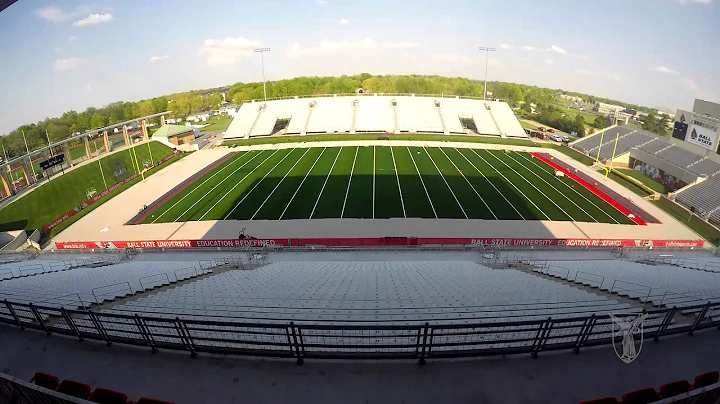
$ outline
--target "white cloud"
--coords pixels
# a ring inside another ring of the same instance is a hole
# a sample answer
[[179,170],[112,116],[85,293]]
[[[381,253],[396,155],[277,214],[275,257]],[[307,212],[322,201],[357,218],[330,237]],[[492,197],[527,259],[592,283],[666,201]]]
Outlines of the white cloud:
[[588,59],[589,56],[586,54],[573,54],[572,57],[580,59]]
[[317,0],[317,4],[318,6],[322,6],[327,4],[327,1],[325,0]]
[[546,64],[550,65],[554,65],[554,61],[550,59],[546,59],[545,62]]
[[716,99],[715,94],[706,90],[705,88],[699,86],[693,79],[689,78],[683,78],[682,80],[684,87],[692,93],[694,97],[708,101],[715,101]]
[[149,62],[154,62],[164,60],[166,60],[170,58],[170,56],[166,54],[167,55],[157,56],[152,56],[149,60],[151,61]]
[[87,17],[83,19],[73,22],[73,26],[82,27],[92,25],[100,24],[109,22],[113,20],[112,14],[107,13],[103,14],[91,14]]
[[350,20],[346,18],[341,18],[340,20],[340,24],[342,25],[346,25],[350,23]]
[[81,59],[77,58],[70,58],[66,59],[59,59],[54,62],[53,66],[53,70],[57,72],[62,72],[72,70],[78,67],[82,63]]
[[584,69],[580,69],[575,72],[581,75],[603,78],[614,81],[621,81],[622,79],[618,74],[604,70],[596,71]]
[[224,65],[237,63],[242,58],[251,56],[254,48],[261,46],[259,42],[242,37],[227,37],[223,39],[206,39],[199,51],[199,55],[207,55],[206,64],[213,66]]
[[323,39],[318,46],[313,46],[305,48],[298,43],[294,43],[289,52],[289,57],[295,57],[305,55],[315,55],[325,53],[336,53],[354,51],[372,51],[392,49],[415,48],[421,46],[417,43],[404,41],[396,42],[385,41],[387,42],[378,42],[368,37],[358,41],[336,41]]
[[555,53],[563,55],[567,55],[568,53],[567,51],[555,45],[551,45],[549,49],[548,50]]
[[69,36],[69,41],[74,41],[78,39],[78,37],[76,36],[71,36],[70,38]]
[[655,66],[655,71],[662,73],[668,74],[672,74],[674,75],[679,73],[675,70],[664,66],[657,66],[656,68]]
[[468,55],[448,54],[435,54],[431,56],[435,60],[441,62],[455,65],[460,64],[471,64],[471,59]]
[[60,52],[64,49],[61,47],[56,47],[55,50],[56,54],[58,52]]
[[502,49],[512,49],[513,47],[513,45],[505,43],[503,43],[498,46]]
[[684,5],[685,4],[710,4],[714,1],[712,0],[675,0],[676,2]]
[[39,18],[48,20],[54,22],[61,22],[66,20],[72,16],[58,7],[52,6],[48,6],[50,7],[45,7],[35,10],[35,15]]
[[529,46],[525,45],[527,46],[522,46],[522,49],[528,51],[533,51],[535,48],[533,46]]

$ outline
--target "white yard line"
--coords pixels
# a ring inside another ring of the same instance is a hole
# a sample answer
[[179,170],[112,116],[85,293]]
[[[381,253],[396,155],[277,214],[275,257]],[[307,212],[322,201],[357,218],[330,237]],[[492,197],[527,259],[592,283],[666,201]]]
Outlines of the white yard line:
[[490,208],[489,206],[482,197],[477,191],[474,187],[473,185],[462,172],[455,164],[453,160],[447,155],[443,149],[444,148],[439,148],[439,149],[451,163],[453,166],[461,175],[466,181],[486,207],[496,220],[498,220],[497,216],[494,213]]
[[514,161],[522,166],[526,170],[530,172],[549,186],[573,204],[596,222],[599,222],[595,218],[586,211],[566,195],[558,190],[557,188],[546,180],[536,172],[530,169],[522,163],[513,157],[510,153],[506,153],[507,156]]
[[390,145],[390,149],[393,162],[394,170],[395,171],[398,188],[398,191],[400,195],[401,203],[404,217],[407,218],[404,203],[402,192],[401,188],[398,174],[396,164],[394,157],[393,147],[391,146]]
[[235,206],[224,218],[223,220],[227,220],[228,218],[240,205],[268,176],[272,172],[291,154],[292,154],[295,149],[289,149],[290,151],[274,166],[255,184]]
[[[621,224],[616,220],[606,211],[593,202],[578,191],[574,188],[562,181],[559,182],[572,190],[601,211],[612,220],[617,224]],[[542,166],[535,162],[533,158],[529,158],[522,154],[521,155],[522,157],[541,169],[543,169]]]
[[487,164],[491,167],[499,174],[512,186],[522,195],[534,206],[535,206],[542,215],[548,220],[550,220],[549,216],[543,211],[523,192],[511,181],[494,166],[473,150],[470,150],[475,154]]
[[410,155],[417,173],[420,179],[424,189],[427,197],[432,209],[436,219],[438,218],[438,217],[433,204],[429,196],[429,194],[422,178],[422,175],[420,174],[413,156],[412,157],[412,152],[408,149],[410,148],[406,146],[406,148],[409,154]]
[[[576,194],[580,196],[599,210],[605,215],[617,224],[621,224],[616,220],[606,211],[585,196],[573,187],[569,185],[565,182],[561,180],[558,181],[576,193]],[[526,157],[524,154],[520,153],[520,156],[534,165],[539,168],[549,173],[550,171],[544,170],[543,166],[540,165],[534,161],[536,159]]]
[[251,217],[250,220],[253,220],[257,214],[272,196],[289,174],[299,163],[304,157],[312,148],[306,148],[304,153],[301,156],[286,173],[283,177],[268,195],[261,205]]
[[[543,192],[533,184],[527,179],[518,173],[515,169],[511,167],[501,159],[491,153],[487,153],[493,157],[493,158],[501,163],[514,172],[522,179],[531,186],[553,204],[567,216],[570,220],[575,221],[575,219],[563,209],[552,199]],[[548,219],[548,220],[552,220],[545,213],[541,211]],[[474,149],[473,151],[476,155],[480,156]]]
[[356,147],[356,151],[353,162],[353,166],[351,168],[350,177],[348,183],[341,213],[341,218],[343,218],[347,200],[347,198],[351,184],[355,165],[357,156],[360,147]]
[[338,158],[342,151],[343,147],[344,146],[341,146],[339,151],[334,160],[330,170],[329,171],[319,195],[314,205],[313,209],[311,213],[310,218],[311,219],[322,195],[326,185],[330,177],[335,165]]
[[372,208],[372,213],[373,211],[372,217],[374,220],[375,216],[375,195],[376,189],[375,185],[376,181],[376,177],[375,173],[376,169],[376,147],[377,146],[373,145],[373,179]]
[[454,192],[449,185],[441,171],[430,155],[425,147],[423,147],[423,149],[428,157],[429,157],[431,161],[440,175],[446,185],[446,186],[450,191],[457,204],[460,208],[464,215],[467,220],[469,218],[468,217],[464,209],[460,203]]
[[200,198],[183,212],[183,213],[176,218],[173,222],[175,222],[185,215],[189,211],[209,195],[211,195],[214,190],[234,175],[238,171],[246,165],[262,154],[262,152],[258,153],[252,158],[236,169],[220,182],[214,186],[201,198]]
[[[473,166],[476,170],[495,190],[516,212],[523,220],[527,220],[507,198],[485,175],[479,168],[462,153],[456,148],[454,148],[458,154],[464,158],[467,162]],[[529,199],[520,190],[515,187],[526,199]],[[498,172],[505,180],[509,182],[507,178],[498,171]]]
[[201,183],[196,185],[194,189],[185,195],[171,206],[164,211],[156,218],[150,223],[154,223],[170,211],[177,205],[185,199],[192,194],[203,185],[222,172],[229,168],[237,162],[241,160],[245,156],[247,156],[249,152],[245,152],[240,155],[236,156],[235,157],[232,162],[229,163],[224,167],[205,180]]
[[313,164],[309,170],[307,171],[305,176],[294,193],[291,198],[278,220],[281,220],[292,202],[307,178],[309,174],[313,169],[326,150],[328,148],[324,147],[322,151]]

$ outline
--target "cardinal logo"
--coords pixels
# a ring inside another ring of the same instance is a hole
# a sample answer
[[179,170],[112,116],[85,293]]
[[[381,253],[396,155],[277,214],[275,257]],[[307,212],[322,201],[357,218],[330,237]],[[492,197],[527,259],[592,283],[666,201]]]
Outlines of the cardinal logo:
[[[624,363],[628,364],[635,360],[639,355],[643,345],[643,340],[644,322],[648,314],[643,312],[642,314],[617,316],[613,314],[609,314],[613,322],[612,332],[613,348],[616,354]],[[619,350],[616,340],[618,337],[622,337]],[[636,342],[635,337],[636,333],[640,335],[639,342]]]

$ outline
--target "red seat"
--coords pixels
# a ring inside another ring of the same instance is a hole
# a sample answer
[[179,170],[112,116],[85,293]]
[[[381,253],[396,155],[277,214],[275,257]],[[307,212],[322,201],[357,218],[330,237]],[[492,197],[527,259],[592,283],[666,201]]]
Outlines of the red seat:
[[34,384],[51,390],[55,390],[59,384],[59,380],[56,376],[41,372],[37,372],[32,378],[30,382]]
[[681,380],[662,385],[660,388],[660,394],[663,399],[679,395],[690,391],[691,387],[690,383],[685,380]]
[[591,400],[583,401],[579,404],[619,404],[618,400],[614,397],[607,397],[603,398]]
[[695,376],[693,388],[705,387],[713,384],[718,383],[720,375],[719,371],[712,371],[714,372],[709,372]]
[[67,395],[86,400],[90,396],[91,388],[86,384],[69,380],[63,380],[56,389],[56,391]]
[[661,398],[656,391],[652,388],[646,388],[627,393],[623,395],[621,400],[623,404],[645,404],[654,402],[659,400]]
[[173,404],[175,403],[155,399],[142,397],[134,404]]
[[98,387],[93,391],[88,400],[96,403],[107,404],[127,404],[127,395],[121,392],[119,392],[108,389]]

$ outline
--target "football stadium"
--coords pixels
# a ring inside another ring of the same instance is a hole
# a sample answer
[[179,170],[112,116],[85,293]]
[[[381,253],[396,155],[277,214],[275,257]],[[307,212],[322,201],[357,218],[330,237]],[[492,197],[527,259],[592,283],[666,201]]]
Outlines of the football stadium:
[[[720,259],[707,241],[653,203],[654,197],[643,198],[568,154],[567,148],[591,157],[604,146],[616,149],[601,160],[619,159],[653,143],[641,133],[613,127],[567,146],[552,147],[529,138],[509,106],[501,101],[413,95],[359,95],[298,98],[245,102],[216,146],[184,153],[184,147],[148,134],[143,122],[135,144],[129,138],[107,157],[88,154],[88,164],[74,168],[19,198],[16,203],[41,197],[54,181],[70,180],[85,167],[124,171],[115,184],[46,224],[49,239],[29,241],[42,243],[40,254],[24,252],[0,254],[0,321],[9,326],[86,340],[203,355],[225,354],[290,359],[298,364],[323,359],[405,359],[423,364],[444,359],[498,355],[526,355],[535,359],[552,351],[619,352],[643,340],[689,341],[687,335],[720,326]],[[714,394],[718,373],[700,375],[693,395]],[[624,339],[618,325],[641,319],[644,334]],[[158,115],[164,125],[157,133],[180,133]],[[104,159],[125,154],[128,160],[107,164]]]

